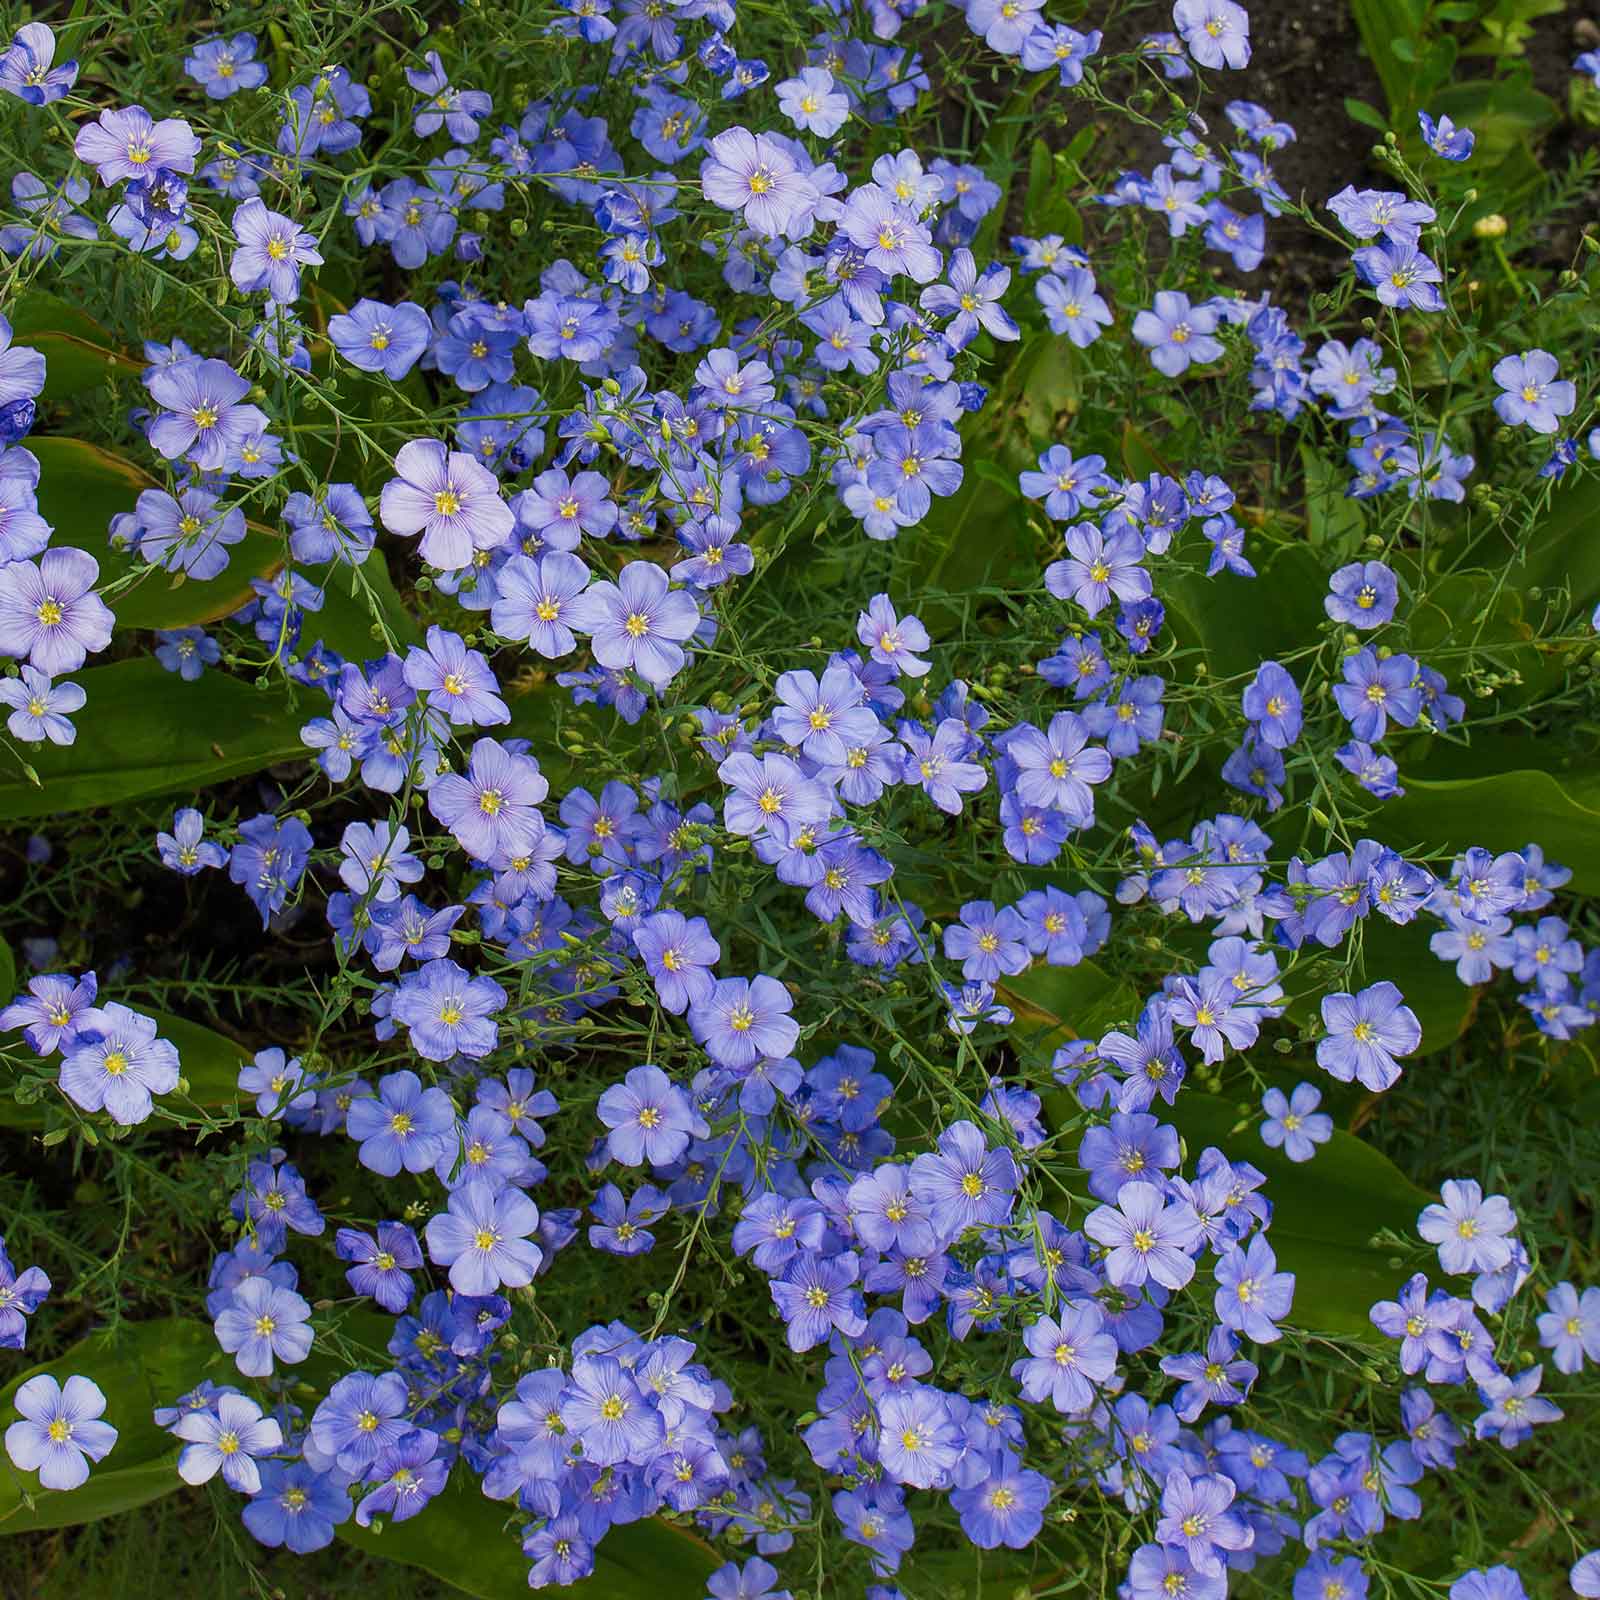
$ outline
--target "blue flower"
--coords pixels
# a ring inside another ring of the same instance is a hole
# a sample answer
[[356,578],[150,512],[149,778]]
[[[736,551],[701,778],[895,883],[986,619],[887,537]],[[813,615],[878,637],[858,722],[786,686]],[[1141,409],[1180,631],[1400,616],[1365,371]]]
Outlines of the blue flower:
[[799,1037],[799,1025],[789,1014],[795,1002],[783,984],[769,976],[759,975],[753,979],[734,978],[717,980],[708,996],[691,1005],[688,1014],[690,1029],[716,1064],[738,1071],[747,1070],[763,1057],[775,1059],[789,1055]]
[[1558,1406],[1537,1394],[1543,1375],[1543,1368],[1535,1364],[1513,1378],[1501,1375],[1488,1378],[1480,1383],[1480,1397],[1488,1408],[1474,1423],[1475,1436],[1480,1440],[1494,1438],[1504,1449],[1514,1448],[1530,1436],[1535,1425],[1562,1420],[1564,1414]]
[[1152,309],[1139,311],[1135,316],[1132,329],[1135,340],[1149,350],[1152,364],[1167,377],[1178,377],[1193,363],[1206,363],[1220,359],[1224,348],[1214,336],[1218,320],[1216,311],[1207,305],[1193,306],[1187,295],[1174,291],[1157,291]]
[[1368,1089],[1378,1093],[1390,1087],[1402,1073],[1396,1058],[1416,1051],[1422,1040],[1422,1028],[1395,985],[1385,980],[1369,986],[1357,994],[1337,993],[1323,997],[1320,1009],[1326,1032],[1316,1048],[1317,1064],[1341,1082],[1359,1081]]
[[1100,1386],[1109,1382],[1115,1373],[1118,1353],[1115,1340],[1104,1330],[1104,1317],[1093,1302],[1076,1302],[1060,1308],[1059,1317],[1041,1316],[1025,1331],[1024,1344],[1030,1355],[1015,1362],[1010,1370],[1026,1398],[1038,1404],[1048,1399],[1057,1411],[1069,1416],[1080,1415],[1096,1404]]
[[961,961],[965,980],[993,982],[1002,976],[1023,972],[1030,964],[1025,926],[1015,910],[1006,907],[998,911],[988,901],[972,901],[961,907],[959,923],[948,926],[944,933],[944,953],[948,959]]
[[19,1472],[38,1472],[42,1488],[61,1490],[75,1489],[88,1480],[90,1462],[103,1460],[117,1442],[118,1430],[102,1418],[107,1399],[95,1381],[80,1375],[69,1376],[64,1386],[50,1373],[41,1373],[22,1381],[11,1400],[21,1417],[5,1430],[6,1453]]
[[56,42],[53,30],[42,22],[29,22],[19,27],[9,47],[0,56],[0,89],[31,105],[41,105],[62,99],[75,83],[78,75],[78,62],[74,59],[54,65]]
[[170,630],[158,630],[156,637],[160,642],[154,653],[166,671],[178,673],[184,681],[195,681],[201,676],[206,666],[216,664],[221,658],[221,647],[199,627]]
[[1438,264],[1420,250],[1413,238],[1402,238],[1383,244],[1366,246],[1354,252],[1353,260],[1363,280],[1374,289],[1381,304],[1398,309],[1413,309],[1429,312],[1443,311],[1445,303],[1439,286],[1443,280]]
[[1553,1351],[1553,1363],[1564,1375],[1581,1371],[1585,1359],[1600,1362],[1600,1287],[1588,1287],[1580,1293],[1571,1283],[1563,1282],[1551,1287],[1546,1296],[1547,1311],[1538,1315],[1537,1324],[1541,1346]]
[[32,1266],[17,1274],[0,1238],[0,1348],[20,1350],[24,1348],[26,1335],[26,1317],[34,1313],[50,1292],[51,1280],[40,1267]]
[[850,1337],[861,1333],[866,1325],[864,1302],[858,1283],[859,1269],[857,1254],[846,1251],[829,1257],[808,1248],[799,1252],[785,1268],[782,1277],[770,1282],[771,1295],[785,1322],[787,1342],[792,1350],[799,1354],[825,1341],[834,1329]]
[[262,916],[263,929],[269,925],[272,914],[283,909],[307,866],[313,841],[309,829],[297,818],[289,817],[280,824],[271,814],[263,814],[239,824],[240,841],[233,847],[229,860],[229,879],[243,886]]
[[311,1350],[314,1335],[309,1323],[311,1308],[307,1301],[292,1289],[275,1283],[265,1276],[255,1276],[240,1282],[213,1321],[220,1348],[234,1356],[237,1368],[248,1376],[264,1377],[272,1374],[275,1360],[293,1365],[304,1360]]
[[1313,1159],[1318,1145],[1325,1143],[1332,1137],[1333,1120],[1330,1115],[1317,1111],[1322,1096],[1313,1084],[1297,1084],[1289,1097],[1276,1087],[1267,1088],[1262,1098],[1262,1108],[1267,1115],[1260,1128],[1261,1141],[1270,1148],[1282,1148],[1287,1158],[1298,1163]]
[[[629,1256],[646,1253],[653,1249],[655,1240],[647,1225],[662,1216],[668,1208],[666,1197],[652,1185],[644,1185],[626,1200],[616,1185],[608,1183],[601,1188],[591,1205],[591,1213],[598,1223],[587,1230],[590,1245],[611,1254]],[[751,1217],[748,1207],[744,1218]]]
[[1365,743],[1383,739],[1390,720],[1405,728],[1415,725],[1423,706],[1418,682],[1418,664],[1410,655],[1398,654],[1382,658],[1368,646],[1346,657],[1343,664],[1344,683],[1334,685],[1334,698],[1357,740]]
[[1517,1226],[1517,1216],[1503,1195],[1484,1196],[1481,1186],[1474,1180],[1451,1180],[1442,1185],[1440,1202],[1425,1207],[1418,1220],[1418,1234],[1438,1247],[1441,1266],[1446,1273],[1493,1272],[1510,1262],[1514,1241],[1508,1237]]
[[401,978],[389,1011],[394,1022],[407,1027],[412,1047],[427,1061],[449,1061],[458,1056],[479,1059],[494,1049],[499,1031],[492,1017],[508,1003],[503,986],[484,976],[473,976],[451,959],[431,960]]
[[1200,1226],[1192,1206],[1180,1199],[1168,1200],[1159,1186],[1142,1180],[1124,1184],[1119,1190],[1115,1205],[1101,1205],[1088,1215],[1083,1231],[1107,1248],[1106,1272],[1113,1286],[1134,1290],[1150,1280],[1170,1289],[1182,1288],[1193,1277],[1195,1266],[1190,1252],[1201,1244]]
[[1194,1476],[1176,1467],[1167,1474],[1161,1501],[1161,1515],[1156,1526],[1156,1539],[1183,1551],[1198,1572],[1219,1576],[1224,1570],[1225,1553],[1250,1548],[1254,1539],[1253,1530],[1239,1514],[1229,1509],[1238,1491],[1231,1480],[1218,1474]]
[[1203,1573],[1196,1569],[1182,1547],[1175,1545],[1144,1544],[1138,1547],[1130,1560],[1128,1582],[1132,1600],[1167,1600],[1174,1595],[1181,1595],[1184,1600],[1224,1600],[1227,1593],[1226,1575]]
[[357,1504],[355,1514],[358,1525],[368,1527],[375,1516],[383,1515],[395,1522],[405,1521],[420,1512],[444,1487],[454,1458],[450,1454],[440,1455],[441,1435],[429,1429],[413,1429],[381,1453],[369,1470],[367,1481],[380,1480]]
[[582,1444],[584,1459],[602,1468],[623,1463],[643,1463],[653,1458],[660,1448],[665,1433],[661,1413],[647,1403],[635,1380],[617,1359],[608,1355],[584,1355],[575,1361],[560,1407],[562,1422]]
[[1427,112],[1418,111],[1418,121],[1423,137],[1431,151],[1447,160],[1454,162],[1463,162],[1471,156],[1475,143],[1475,136],[1471,129],[1456,126],[1450,117],[1442,116],[1436,121]]
[[1296,1275],[1277,1270],[1276,1257],[1265,1239],[1258,1233],[1244,1246],[1229,1244],[1219,1253],[1215,1270],[1217,1286],[1213,1305],[1221,1325],[1238,1330],[1257,1343],[1272,1342],[1282,1336],[1275,1323],[1291,1310]]
[[1327,615],[1334,620],[1360,629],[1373,629],[1393,619],[1398,596],[1398,581],[1392,570],[1380,561],[1350,563],[1333,574],[1324,606]]
[[340,1259],[355,1263],[346,1271],[346,1279],[355,1294],[371,1296],[381,1308],[393,1314],[400,1314],[409,1304],[415,1287],[408,1272],[422,1267],[423,1259],[417,1239],[411,1228],[400,1222],[382,1221],[377,1225],[377,1236],[352,1228],[340,1228],[335,1237],[336,1253]]
[[1008,1148],[990,1149],[981,1130],[972,1121],[958,1121],[938,1134],[935,1151],[918,1154],[911,1166],[911,1187],[927,1207],[935,1232],[942,1241],[954,1241],[970,1228],[1000,1224],[1009,1219],[1021,1174]]
[[1262,662],[1256,675],[1243,694],[1243,713],[1254,726],[1259,737],[1266,745],[1279,750],[1287,749],[1298,739],[1302,726],[1302,702],[1298,687],[1290,674],[1277,661]]
[[268,1459],[260,1467],[261,1486],[241,1513],[246,1528],[259,1543],[272,1548],[283,1546],[300,1555],[326,1547],[334,1539],[334,1528],[349,1518],[352,1509],[343,1482],[332,1473],[319,1472],[303,1461],[282,1462]]
[[392,381],[399,381],[410,371],[427,347],[432,331],[425,310],[407,301],[393,306],[365,298],[358,300],[349,311],[336,314],[328,321],[328,337],[340,357],[363,371],[381,372]]
[[185,1482],[197,1485],[208,1481],[220,1471],[229,1489],[253,1495],[262,1487],[257,1458],[280,1448],[284,1441],[279,1421],[264,1416],[257,1402],[238,1393],[219,1394],[213,1409],[191,1411],[180,1417],[171,1431],[186,1442],[178,1461],[178,1472]]
[[1559,431],[1561,418],[1572,413],[1577,403],[1575,384],[1569,380],[1557,380],[1558,364],[1556,358],[1542,349],[1535,349],[1518,356],[1506,356],[1494,365],[1492,376],[1503,392],[1495,397],[1494,408],[1501,420],[1511,426],[1524,425],[1540,434],[1552,435]]
[[611,1158],[627,1166],[641,1165],[664,1166],[678,1159],[688,1147],[690,1136],[706,1137],[705,1124],[697,1117],[682,1089],[672,1083],[660,1068],[648,1063],[631,1069],[622,1084],[613,1084],[601,1094],[596,1113],[608,1129],[607,1150]]
[[531,1282],[544,1254],[531,1240],[540,1220],[537,1206],[516,1187],[497,1188],[488,1178],[472,1177],[451,1192],[446,1210],[431,1217],[425,1231],[429,1254],[435,1264],[448,1267],[451,1286],[459,1295],[486,1296],[503,1286],[522,1287]]
[[394,1177],[401,1169],[418,1174],[436,1164],[456,1124],[454,1110],[442,1088],[424,1087],[415,1073],[404,1070],[381,1077],[376,1093],[357,1097],[349,1107],[346,1126],[349,1136],[360,1143],[359,1158],[362,1165],[383,1176]]
[[1506,1565],[1499,1565],[1486,1569],[1473,1569],[1451,1584],[1447,1600],[1527,1600],[1526,1590],[1514,1569]]
[[913,1383],[889,1392],[880,1399],[878,1453],[885,1474],[893,1481],[919,1488],[949,1487],[954,1469],[965,1448],[963,1430],[952,1415],[944,1395],[936,1389]]
[[705,1585],[711,1600],[790,1600],[789,1591],[776,1589],[778,1573],[772,1565],[757,1555],[746,1561],[742,1569],[731,1561],[720,1567],[707,1578]]

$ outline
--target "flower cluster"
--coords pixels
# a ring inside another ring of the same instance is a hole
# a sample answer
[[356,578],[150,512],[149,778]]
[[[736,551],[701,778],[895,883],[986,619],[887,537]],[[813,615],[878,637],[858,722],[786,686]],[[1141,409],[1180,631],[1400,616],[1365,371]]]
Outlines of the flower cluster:
[[[1538,512],[1595,477],[1573,434],[1594,408],[1593,366],[1532,316],[1454,359],[1448,168],[1473,159],[1473,131],[1422,115],[1427,184],[1390,142],[1393,182],[1299,204],[1268,164],[1298,134],[1261,104],[1225,101],[1226,148],[1187,110],[1163,126],[1164,160],[1045,204],[1071,159],[1039,143],[1021,208],[983,151],[940,157],[919,112],[946,51],[1102,108],[1129,78],[1182,86],[1250,63],[1250,15],[1233,0],[1176,0],[1143,38],[1048,19],[1039,0],[964,0],[962,37],[915,50],[916,0],[833,6],[813,37],[715,0],[562,0],[538,40],[562,64],[539,95],[452,39],[389,71],[328,64],[285,81],[253,33],[208,32],[182,58],[191,118],[81,100],[44,24],[25,24],[0,62],[0,87],[31,115],[63,101],[79,118],[48,173],[16,172],[0,247],[23,282],[90,269],[109,251],[121,270],[221,306],[155,329],[128,373],[126,497],[106,528],[51,526],[53,393],[62,366],[0,328],[0,698],[49,779],[104,769],[96,695],[129,668],[166,693],[181,734],[218,685],[259,688],[272,782],[178,806],[140,850],[267,945],[293,931],[301,1016],[215,1085],[125,973],[46,949],[0,1017],[22,1104],[49,1100],[47,1144],[231,1129],[203,1313],[225,1366],[155,1412],[185,1484],[221,1479],[260,1545],[315,1552],[342,1527],[448,1515],[447,1484],[506,1507],[535,1589],[582,1581],[646,1517],[757,1553],[708,1577],[713,1600],[785,1600],[774,1557],[831,1538],[848,1579],[912,1577],[930,1549],[1070,1551],[1086,1507],[1109,1583],[1132,1600],[1221,1600],[1239,1572],[1304,1600],[1363,1600],[1398,1524],[1452,1511],[1449,1474],[1564,1417],[1542,1386],[1600,1360],[1600,1290],[1550,1273],[1541,1222],[1481,1178],[1350,1180],[1358,1127],[1412,1090],[1421,1057],[1509,971],[1516,1021],[1551,1058],[1600,1018],[1600,943],[1580,901],[1569,804],[1554,862],[1517,821],[1400,809],[1457,781],[1440,761],[1582,700],[1561,675],[1593,639],[1557,582],[1542,626],[1478,551],[1513,490],[1474,480],[1480,455]],[[6,1453],[48,1490],[74,1489],[115,1446],[118,1396],[66,1368],[21,1383]],[[1357,312],[1322,323],[1250,286],[1280,229],[1325,220]],[[0,1348],[21,1349],[52,1282],[0,1246]],[[1449,1600],[1519,1600],[1524,1580],[1504,1564],[1450,1574]],[[1160,442],[1088,416],[1119,383],[1162,421]],[[1329,1182],[1327,1234],[1293,1219],[1291,1166]],[[1572,1536],[1572,1589],[1600,1595],[1600,1559]],[[751,1357],[783,1375],[785,1414],[763,1406]],[[1282,512],[1284,461],[1321,486]],[[1298,1378],[1320,1411],[1262,1402]],[[232,775],[235,727],[203,730]]]

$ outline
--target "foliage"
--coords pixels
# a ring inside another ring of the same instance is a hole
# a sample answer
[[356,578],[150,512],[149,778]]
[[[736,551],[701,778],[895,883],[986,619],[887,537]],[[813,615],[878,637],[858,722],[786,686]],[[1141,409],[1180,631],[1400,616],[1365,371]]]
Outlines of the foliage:
[[1600,50],[1556,93],[1535,66],[1551,0],[1350,0],[1381,104],[1346,102],[1377,142],[1338,195],[1293,195],[1272,169],[1341,130],[1291,126],[1251,99],[1249,16],[1231,1],[768,7],[712,0],[224,6],[164,18],[84,0],[0,57],[1,208],[0,817],[6,821],[0,1032],[0,1426],[0,1589],[55,1598],[162,1577],[173,1594],[507,1596],[554,1584],[617,1600],[1025,1593],[1483,1600],[1600,1588],[1590,1556],[1599,1294],[1600,734],[1595,155]]

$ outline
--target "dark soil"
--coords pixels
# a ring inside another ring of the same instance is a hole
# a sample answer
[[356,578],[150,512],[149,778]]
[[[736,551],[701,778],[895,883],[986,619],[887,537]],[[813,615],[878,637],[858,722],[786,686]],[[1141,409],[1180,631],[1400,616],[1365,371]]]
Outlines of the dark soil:
[[1240,97],[1263,104],[1298,130],[1298,142],[1272,156],[1271,166],[1286,191],[1317,205],[1352,181],[1359,186],[1366,176],[1374,134],[1351,120],[1344,107],[1347,99],[1361,100],[1383,110],[1384,98],[1379,79],[1364,52],[1346,0],[1299,0],[1251,8],[1252,60],[1238,80]]

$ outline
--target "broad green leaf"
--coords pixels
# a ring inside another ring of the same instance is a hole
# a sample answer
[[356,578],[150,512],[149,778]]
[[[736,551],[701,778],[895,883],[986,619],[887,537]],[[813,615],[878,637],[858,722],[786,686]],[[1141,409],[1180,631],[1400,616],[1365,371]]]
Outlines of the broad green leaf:
[[1296,1164],[1262,1144],[1257,1131],[1259,1108],[1184,1088],[1162,1118],[1176,1124],[1194,1158],[1207,1144],[1221,1149],[1230,1160],[1247,1160],[1267,1174],[1263,1190],[1275,1207],[1268,1236],[1281,1268],[1297,1275],[1292,1323],[1306,1329],[1377,1337],[1367,1315],[1374,1301],[1393,1297],[1405,1275],[1391,1248],[1372,1243],[1381,1230],[1411,1236],[1421,1209],[1436,1198],[1410,1182],[1388,1158],[1352,1134],[1337,1129],[1310,1162]]
[[18,978],[15,957],[8,942],[0,936],[0,1006],[7,1005],[17,992]]
[[1373,106],[1360,99],[1346,97],[1343,102],[1346,113],[1353,121],[1373,129],[1381,134],[1387,130],[1388,126],[1387,118]]
[[1144,479],[1154,472],[1172,476],[1170,465],[1162,455],[1158,447],[1145,432],[1126,420],[1121,433],[1121,454],[1124,467],[1129,476],[1136,479]]
[[[1081,399],[1081,361],[1071,341],[1049,332],[1029,340],[1018,350],[1002,399],[1013,406],[1024,430],[1027,446],[1015,464],[1021,470],[1033,467],[1036,456],[1060,438],[1061,415]],[[1006,472],[1007,486],[1013,496],[1021,492],[1016,473]],[[1006,426],[1007,440],[1014,450],[1020,443],[1008,422]]]
[[286,689],[259,691],[241,679],[213,670],[188,684],[148,657],[83,670],[69,676],[86,691],[87,703],[77,717],[77,742],[65,747],[47,745],[27,753],[40,781],[36,787],[21,771],[0,769],[0,821],[62,814],[175,792],[188,794],[223,779],[260,770],[272,763],[305,755],[298,729],[318,712],[320,698],[304,692],[292,708]]
[[1366,527],[1366,515],[1361,501],[1352,499],[1346,493],[1347,474],[1338,473],[1321,454],[1307,445],[1301,445],[1299,454],[1305,481],[1305,512],[1308,536],[1313,546],[1326,547],[1324,555],[1341,561],[1353,556]]
[[1137,992],[1127,980],[1114,977],[1091,960],[1068,968],[1037,964],[1022,974],[1004,979],[998,986],[1001,999],[1015,1011],[1014,1036],[1024,1048],[1046,1060],[1056,1047],[1070,1038],[1095,1038],[1112,1027],[1133,1022],[1138,1004]]
[[926,521],[896,542],[916,567],[913,581],[925,591],[941,591],[951,597],[925,600],[920,613],[930,629],[951,633],[971,620],[962,598],[974,605],[976,590],[1018,582],[1029,561],[1032,541],[1019,491],[1014,487],[1008,500],[995,483],[969,469],[960,488],[952,496],[934,502]]
[[1572,610],[1585,615],[1600,598],[1600,540],[1595,539],[1592,532],[1600,518],[1600,480],[1589,474],[1569,484],[1555,487],[1549,511],[1541,518],[1526,542],[1525,566],[1512,570],[1520,588],[1548,591],[1563,587],[1569,590]]
[[1070,203],[1067,174],[1072,169],[1066,161],[1058,161],[1045,141],[1035,136],[1031,143],[1028,178],[1023,210],[1024,232],[1030,236],[1059,234],[1075,243],[1081,239],[1081,225],[1075,207]]
[[1041,139],[1036,137],[1031,141],[1028,176],[1023,209],[1024,229],[1030,236],[1048,231],[1042,222],[1048,211],[1049,196],[1053,175],[1053,162],[1049,146]]
[[1314,635],[1323,616],[1322,601],[1327,582],[1321,563],[1307,544],[1284,545],[1251,579],[1224,570],[1212,578],[1193,571],[1173,573],[1162,582],[1174,634],[1179,643],[1203,648],[1213,681],[1252,674],[1263,660],[1276,659]]
[[1382,805],[1365,821],[1364,828],[1373,837],[1402,851],[1446,845],[1458,850],[1477,845],[1497,852],[1521,849],[1531,842],[1539,844],[1548,859],[1571,868],[1573,892],[1600,893],[1600,774],[1555,775],[1540,769],[1496,773],[1476,778],[1431,779],[1402,768],[1405,795]]
[[[408,611],[392,579],[382,551],[376,550],[357,568],[336,563],[326,567],[301,569],[304,577],[325,589],[323,609],[303,615],[299,650],[304,651],[318,640],[343,657],[358,662],[382,655],[391,642],[397,653],[404,657],[408,645],[422,642],[423,631]],[[373,623],[381,623],[386,636],[374,639]]]
[[[477,1479],[458,1462],[444,1491],[415,1517],[378,1528],[361,1528],[352,1519],[337,1529],[340,1538],[368,1553],[423,1570],[479,1600],[523,1600],[528,1593],[529,1560],[522,1554],[520,1529],[530,1519],[511,1504],[492,1501],[481,1495]],[[594,1576],[562,1592],[581,1600],[704,1600],[707,1577],[722,1563],[720,1557],[694,1534],[654,1518],[609,1529],[597,1547]]]
[[145,364],[116,349],[113,338],[89,316],[62,298],[39,289],[28,289],[5,307],[16,343],[34,347],[46,357],[47,369],[42,399],[55,403],[102,385],[115,373],[138,375]]
[[[205,1026],[145,1005],[135,999],[123,1002],[158,1025],[158,1036],[166,1039],[178,1049],[181,1075],[188,1083],[188,1099],[209,1110],[231,1106],[238,1097],[237,1078],[240,1067],[250,1061],[253,1053],[246,1047]],[[31,1130],[45,1127],[52,1102],[50,1098],[24,1105],[8,1099],[0,1099],[0,1126]],[[0,976],[4,976],[4,961],[0,959]],[[10,984],[2,985],[9,1000]],[[115,1001],[116,995],[106,995],[104,1000]],[[0,1033],[0,1040],[15,1036]]]
[[[100,564],[99,589],[138,580],[108,597],[119,629],[165,629],[206,624],[230,615],[255,597],[252,580],[275,576],[289,555],[284,537],[259,524],[251,523],[243,540],[229,548],[229,565],[216,579],[196,581],[166,573],[109,544],[108,531],[113,515],[134,510],[139,494],[162,484],[137,464],[81,440],[45,436],[26,441],[40,463],[39,505],[41,514],[54,526],[53,544],[72,544],[91,553]],[[379,619],[399,646],[419,641],[421,635],[393,585],[381,551],[375,551],[358,570],[336,563],[297,569],[304,580],[325,590],[323,609],[304,614],[302,645],[306,647],[319,638],[339,654],[358,661],[382,653],[384,645],[371,637],[372,622]]]
[[1376,915],[1367,917],[1362,927],[1362,951],[1365,985],[1385,980],[1395,983],[1423,1029],[1418,1058],[1447,1047],[1462,1035],[1472,1018],[1480,991],[1459,982],[1452,962],[1441,961],[1428,946],[1435,925],[1414,923],[1399,927]]
[[251,578],[271,575],[285,558],[284,541],[264,529],[254,529],[230,550],[229,566],[217,578],[203,582],[180,580],[109,544],[108,531],[114,514],[133,512],[140,492],[162,486],[138,465],[82,440],[57,437],[30,437],[25,443],[40,462],[39,512],[54,527],[53,545],[73,545],[93,555],[100,565],[99,590],[137,576],[137,583],[108,597],[120,630],[135,628],[174,628],[208,623],[231,613],[252,599]]
[[[1452,962],[1441,961],[1429,948],[1429,939],[1437,924],[1416,922],[1400,927],[1375,914],[1365,918],[1351,938],[1359,943],[1362,964],[1353,985],[1361,988],[1385,980],[1396,984],[1422,1028],[1422,1041],[1416,1054],[1404,1064],[1412,1070],[1422,1070],[1411,1064],[1453,1043],[1465,1030],[1476,1009],[1479,990],[1459,983]],[[1287,982],[1287,1014],[1293,1021],[1316,1023],[1324,995],[1341,985],[1328,982],[1324,974],[1301,968]]]
[[[1171,1107],[1158,1107],[1161,1118],[1176,1126],[1185,1140],[1191,1164],[1208,1145],[1220,1149],[1232,1161],[1248,1161],[1266,1174],[1263,1191],[1275,1208],[1268,1236],[1281,1269],[1297,1274],[1292,1323],[1304,1329],[1378,1339],[1367,1316],[1376,1300],[1392,1298],[1406,1274],[1393,1248],[1373,1243],[1383,1230],[1409,1237],[1419,1214],[1435,1197],[1412,1184],[1385,1156],[1353,1135],[1337,1128],[1311,1161],[1297,1164],[1262,1144],[1257,1129],[1262,1116],[1254,1101],[1235,1101],[1185,1086]],[[1046,1113],[1053,1127],[1067,1125],[1079,1115],[1075,1101],[1063,1093],[1045,1095]]]
[[70,1375],[82,1375],[95,1382],[107,1398],[104,1419],[119,1431],[115,1445],[82,1487],[68,1492],[39,1489],[37,1478],[9,1469],[0,1473],[0,1535],[79,1525],[140,1506],[183,1487],[176,1469],[179,1443],[152,1421],[152,1410],[195,1386],[211,1364],[223,1361],[210,1327],[192,1319],[170,1318],[120,1325],[114,1332],[89,1336],[57,1359],[23,1372],[0,1393],[0,1427],[17,1420],[14,1397],[22,1382],[40,1373],[51,1373],[63,1386]]

